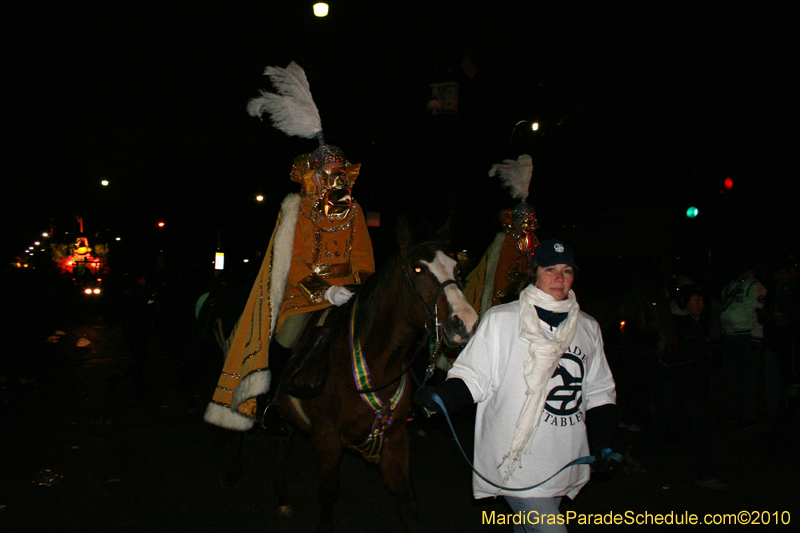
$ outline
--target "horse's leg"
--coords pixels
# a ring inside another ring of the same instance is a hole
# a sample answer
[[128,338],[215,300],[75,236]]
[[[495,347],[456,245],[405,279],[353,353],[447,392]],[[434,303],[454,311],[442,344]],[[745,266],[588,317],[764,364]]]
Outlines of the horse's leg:
[[276,511],[279,516],[288,517],[293,514],[292,506],[289,500],[288,489],[288,478],[287,471],[288,455],[294,431],[293,427],[289,425],[287,435],[277,437],[277,444],[275,456],[274,489],[277,496],[277,507]]
[[339,468],[342,452],[342,446],[337,435],[332,428],[316,432],[313,437],[314,451],[314,458],[318,476],[317,485],[321,511],[318,529],[319,533],[328,533],[333,531],[333,508],[339,493]]
[[242,450],[245,434],[243,431],[227,431],[230,433],[229,452],[225,471],[220,478],[220,482],[223,488],[232,488],[238,481],[241,476],[242,468]]
[[401,519],[407,531],[417,532],[419,524],[419,512],[416,497],[412,490],[409,473],[409,438],[406,424],[395,426],[392,432],[385,438],[381,455],[380,465],[385,485],[395,499]]

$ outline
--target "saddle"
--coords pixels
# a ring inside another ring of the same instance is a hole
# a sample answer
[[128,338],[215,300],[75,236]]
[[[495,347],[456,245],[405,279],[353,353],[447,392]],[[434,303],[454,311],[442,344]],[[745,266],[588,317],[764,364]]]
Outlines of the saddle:
[[314,312],[309,318],[300,334],[282,373],[280,384],[281,390],[291,396],[305,399],[317,396],[321,393],[327,380],[330,354],[330,344],[335,330],[331,320],[326,323],[331,307]]

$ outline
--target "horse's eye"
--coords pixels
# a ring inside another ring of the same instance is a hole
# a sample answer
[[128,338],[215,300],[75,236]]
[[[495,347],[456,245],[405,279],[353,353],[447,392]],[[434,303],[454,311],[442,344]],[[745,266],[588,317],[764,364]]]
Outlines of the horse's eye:
[[415,266],[414,271],[419,274],[420,273],[422,273],[423,269],[420,267],[416,267]]

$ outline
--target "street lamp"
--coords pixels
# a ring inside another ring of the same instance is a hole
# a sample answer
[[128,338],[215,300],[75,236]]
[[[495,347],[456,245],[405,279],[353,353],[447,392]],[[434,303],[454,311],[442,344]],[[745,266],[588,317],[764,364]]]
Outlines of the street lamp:
[[329,7],[327,3],[322,2],[318,2],[313,5],[313,12],[316,17],[324,17],[328,15]]
[[514,136],[517,131],[522,124],[529,124],[529,128],[531,132],[538,132],[540,128],[540,123],[537,121],[521,120],[516,123],[512,129],[511,136],[510,135],[509,145],[512,145]]

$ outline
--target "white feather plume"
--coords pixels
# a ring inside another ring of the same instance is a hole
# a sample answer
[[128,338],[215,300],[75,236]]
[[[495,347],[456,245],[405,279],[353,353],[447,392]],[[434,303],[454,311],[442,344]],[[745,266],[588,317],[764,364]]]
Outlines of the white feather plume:
[[298,64],[293,61],[285,68],[275,67],[267,67],[264,72],[270,79],[276,90],[277,94],[264,90],[260,90],[261,96],[250,100],[247,106],[248,113],[252,116],[260,117],[265,113],[269,114],[274,126],[288,135],[306,138],[313,138],[322,130],[321,121],[318,109],[313,100],[308,81],[304,71]]
[[511,190],[511,194],[513,198],[525,201],[529,194],[529,189],[533,168],[531,156],[524,154],[519,156],[517,160],[506,159],[503,163],[493,165],[488,173],[491,178],[499,174],[503,186]]

